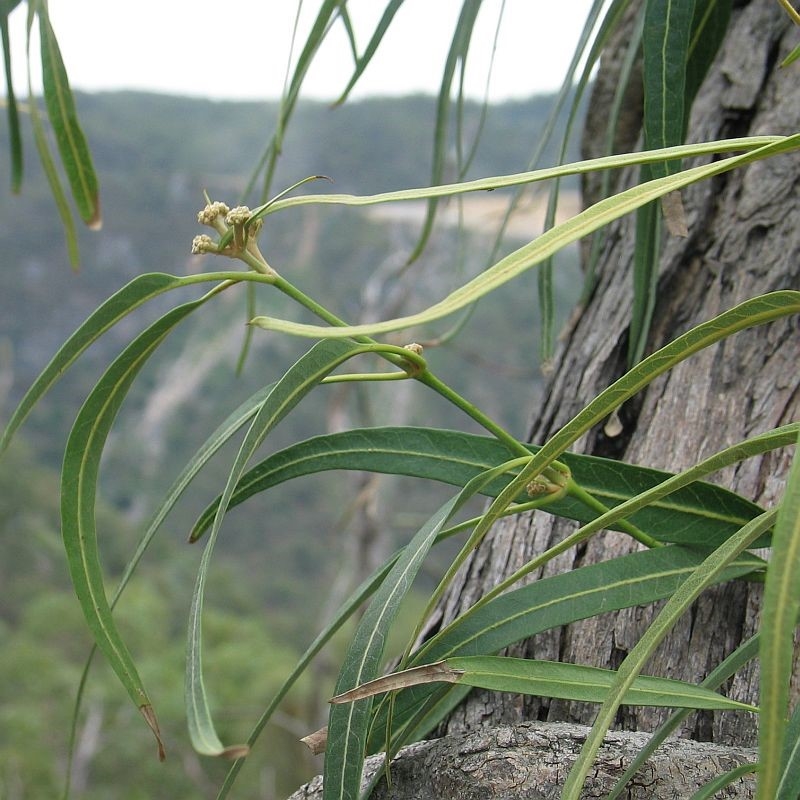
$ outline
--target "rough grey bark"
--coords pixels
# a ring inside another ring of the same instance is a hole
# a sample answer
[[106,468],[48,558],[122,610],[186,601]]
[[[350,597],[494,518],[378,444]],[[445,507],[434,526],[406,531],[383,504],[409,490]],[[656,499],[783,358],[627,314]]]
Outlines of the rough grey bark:
[[[688,239],[668,238],[661,260],[657,302],[648,350],[653,351],[687,329],[761,292],[800,286],[800,234],[796,223],[800,202],[798,158],[790,154],[690,187],[683,195],[689,227]],[[576,444],[576,451],[619,458],[657,468],[679,470],[743,438],[798,418],[800,403],[797,366],[800,361],[798,321],[793,319],[744,332],[699,354],[666,375],[620,410],[622,433],[611,439],[600,426]],[[791,27],[781,9],[769,0],[757,0],[735,11],[730,31],[694,105],[689,141],[711,140],[746,134],[788,134],[800,129],[800,83],[795,72],[776,68],[795,42]],[[625,370],[628,323],[632,299],[631,276],[633,220],[629,218],[610,228],[598,269],[598,284],[584,312],[566,336],[541,408],[534,409],[530,440],[542,443]],[[650,661],[648,672],[697,682],[758,626],[759,586],[739,584],[720,587],[698,603]],[[467,608],[491,586],[561,538],[572,526],[541,513],[500,524],[464,567],[432,625],[433,629]],[[658,609],[635,608],[541,635],[510,650],[513,655],[617,667],[645,629]],[[590,723],[596,708],[579,704],[477,691],[455,712],[441,733],[454,733],[534,719]],[[716,479],[767,507],[779,498],[792,453],[780,451],[727,470]],[[725,743],[753,744],[757,736],[753,716],[706,712],[690,719],[682,735]],[[617,556],[633,548],[622,534],[609,533],[577,551],[565,554],[531,579]],[[618,60],[611,60],[610,74],[602,72],[587,123],[588,157],[602,139],[608,92]],[[665,715],[657,709],[624,708],[617,720],[622,729],[651,730]],[[757,697],[757,669],[750,665],[727,686],[728,695],[751,702]],[[621,140],[626,148],[639,133],[634,125]]]
[[[415,744],[403,750],[393,762],[391,772],[391,789],[383,778],[370,796],[375,800],[557,800],[565,777],[574,762],[587,735],[589,728],[565,723],[532,723],[502,726]],[[678,797],[689,797],[712,778],[741,764],[753,763],[757,755],[755,750],[673,739],[667,742],[636,775],[623,796],[628,800],[673,800]],[[598,798],[607,794],[646,741],[647,735],[628,732],[612,732],[607,736],[581,797]],[[753,777],[749,775],[738,779],[717,796],[738,800],[749,800],[755,796]],[[292,795],[291,800],[319,800],[323,781],[318,777]],[[383,757],[377,756],[366,761],[364,786],[383,765]]]

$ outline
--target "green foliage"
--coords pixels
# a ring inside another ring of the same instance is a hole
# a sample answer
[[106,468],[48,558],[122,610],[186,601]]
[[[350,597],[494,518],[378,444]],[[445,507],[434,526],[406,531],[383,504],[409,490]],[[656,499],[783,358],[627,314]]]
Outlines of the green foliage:
[[[691,2],[647,2],[645,32],[645,129],[650,151],[466,181],[467,160],[459,157],[456,182],[442,185],[454,80],[466,60],[480,1],[465,1],[453,37],[436,109],[430,187],[369,194],[314,194],[266,200],[307,68],[337,17],[344,21],[355,63],[352,86],[368,64],[400,5],[389,3],[366,49],[360,54],[346,10],[336,1],[324,0],[277,112],[276,129],[252,177],[264,174],[261,204],[252,211],[210,202],[199,218],[215,235],[195,237],[193,252],[240,260],[246,271],[209,272],[182,278],[160,273],[142,274],[104,303],[71,335],[22,400],[0,440],[4,449],[31,411],[92,344],[104,338],[138,308],[153,308],[154,317],[93,383],[71,429],[62,467],[60,521],[73,589],[94,642],[164,750],[155,705],[143,685],[157,675],[161,693],[175,698],[175,673],[134,653],[157,649],[174,658],[165,630],[152,623],[160,611],[147,578],[112,611],[169,511],[207,463],[248,426],[218,496],[192,530],[192,541],[209,531],[191,599],[184,694],[191,742],[198,754],[235,758],[218,796],[226,797],[262,730],[322,648],[358,616],[337,668],[336,694],[356,691],[330,710],[324,789],[326,799],[358,798],[364,755],[385,746],[391,754],[442,721],[471,686],[541,693],[555,680],[554,696],[601,703],[596,722],[564,786],[563,797],[576,799],[620,704],[630,702],[697,708],[728,707],[732,703],[710,691],[756,650],[751,642],[723,664],[706,686],[684,686],[639,675],[647,660],[693,601],[710,585],[741,578],[765,581],[765,612],[758,644],[761,663],[761,709],[762,733],[759,760],[759,793],[766,800],[797,785],[797,759],[788,739],[798,720],[786,721],[793,632],[800,605],[798,562],[800,475],[797,455],[782,503],[767,511],[721,488],[698,482],[714,471],[797,440],[797,425],[760,433],[674,476],[641,466],[568,455],[567,448],[636,393],[695,354],[746,329],[799,314],[800,293],[789,288],[746,299],[642,359],[653,300],[652,256],[657,250],[653,214],[643,224],[648,258],[638,259],[632,368],[584,407],[541,447],[529,447],[442,377],[419,345],[397,346],[371,337],[433,322],[474,305],[584,236],[688,185],[800,147],[800,134],[682,145],[686,119],[707,59],[696,55],[720,35]],[[274,227],[273,215],[330,205],[348,208],[422,200],[428,207],[414,257],[428,240],[441,199],[633,165],[649,165],[648,180],[600,201],[498,259],[421,312],[351,326],[334,310],[321,279],[307,293],[265,259],[258,237]],[[333,469],[358,469],[441,482],[459,488],[417,527],[409,540],[341,603],[290,672],[291,655],[251,622],[219,611],[203,614],[213,553],[230,508],[281,484],[271,503],[285,506],[288,480]],[[97,498],[101,463],[118,411],[142,370],[175,329],[204,314],[240,284],[317,318],[322,325],[251,313],[251,328],[322,339],[290,366],[277,367],[270,381],[230,415],[191,457],[148,524],[111,597],[100,555]],[[419,393],[434,393],[457,416],[481,427],[489,436],[421,427],[362,428],[303,439],[247,468],[278,423],[336,384],[360,384],[365,391],[396,381],[412,381]],[[449,585],[458,568],[500,518],[534,508],[581,522],[582,526],[548,552],[539,555],[422,643],[417,640],[427,614]],[[654,622],[616,671],[602,673],[575,666],[499,659],[496,652],[536,634],[595,614],[665,600]],[[42,29],[48,109],[79,211],[89,224],[97,220],[96,185],[44,5],[32,4]],[[47,679],[60,695],[75,680],[72,630],[83,629],[76,617],[58,620],[63,627],[51,630],[55,598],[27,598],[25,633],[49,638],[45,649],[0,631],[13,657],[1,682],[26,679],[52,661],[63,669]],[[402,680],[380,703],[363,686],[378,678],[402,606],[435,545],[465,530],[465,541],[444,570],[399,657]],[[642,551],[521,585],[524,576],[609,526],[645,545]],[[246,744],[224,746],[214,721],[235,703],[261,701],[265,692],[274,696],[247,738],[230,718],[221,735]],[[76,710],[108,702],[106,686],[87,681]],[[473,519],[455,520],[478,493],[492,497],[489,507]],[[173,307],[173,291],[211,282],[204,295]],[[683,157],[734,152],[738,154],[688,169],[679,165]],[[24,487],[23,507],[42,508],[51,527],[52,505]],[[8,727],[35,727],[31,717],[13,707],[6,713]],[[281,673],[283,680],[267,680],[259,666],[268,657]],[[408,678],[424,674],[437,679],[447,670],[446,688]],[[768,544],[775,550],[770,564],[748,550]],[[50,730],[66,726],[62,713],[48,709]],[[132,755],[113,759],[138,770],[139,740]],[[224,673],[228,682],[220,692],[204,679]],[[39,780],[52,787],[57,778],[44,766]],[[169,581],[170,559],[154,566]],[[176,719],[167,699],[165,720]],[[18,138],[12,142],[12,162],[17,160]]]

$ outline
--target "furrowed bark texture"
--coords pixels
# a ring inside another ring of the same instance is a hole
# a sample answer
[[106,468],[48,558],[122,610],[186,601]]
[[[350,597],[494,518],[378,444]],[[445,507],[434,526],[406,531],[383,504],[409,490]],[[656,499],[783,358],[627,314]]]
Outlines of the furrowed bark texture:
[[[579,753],[588,732],[587,727],[563,723],[521,723],[514,726],[502,726],[415,744],[404,749],[391,765],[391,789],[382,778],[371,795],[372,800],[558,800],[564,779]],[[638,772],[623,794],[624,800],[673,800],[678,797],[687,798],[715,776],[739,765],[756,761],[756,750],[672,739]],[[599,798],[607,794],[646,741],[647,735],[621,731],[608,734],[582,794],[582,798]],[[717,796],[735,800],[749,800],[755,796],[753,775],[747,775],[738,779]],[[322,780],[318,777],[292,795],[291,800],[318,800],[322,795]],[[366,761],[363,787],[383,765],[383,756],[375,756]]]
[[[800,286],[800,236],[797,225],[800,191],[797,154],[761,162],[683,191],[689,238],[668,238],[661,258],[657,297],[648,353],[692,327],[759,293]],[[611,439],[600,426],[576,444],[575,450],[676,471],[746,437],[800,417],[798,322],[796,318],[746,331],[689,359],[621,408],[622,433]],[[755,134],[788,134],[800,130],[800,81],[795,70],[776,67],[797,40],[781,8],[770,0],[755,0],[734,11],[730,31],[695,102],[688,139],[696,141]],[[579,319],[565,336],[543,404],[533,414],[530,441],[542,443],[625,370],[632,292],[633,218],[626,218],[609,230],[597,271],[598,285]],[[697,682],[757,628],[760,593],[757,585],[736,583],[711,591],[685,617],[649,663],[647,672]],[[430,626],[433,630],[473,604],[488,588],[563,537],[573,526],[542,513],[499,524],[466,565]],[[583,663],[616,668],[657,613],[657,608],[634,608],[547,633],[509,650],[512,655]],[[439,734],[457,734],[483,727],[539,720],[591,723],[596,707],[568,702],[476,691],[452,716]],[[792,452],[782,451],[745,462],[715,479],[767,507],[780,498]],[[708,711],[690,718],[681,735],[728,744],[753,745],[758,737],[753,715]],[[610,532],[576,552],[566,553],[532,579],[618,556],[633,549],[628,537]],[[587,122],[585,154],[590,158],[603,140],[610,89],[616,83],[617,58],[601,69]],[[620,729],[651,731],[668,713],[661,710],[624,707],[617,718]],[[757,700],[758,669],[753,664],[738,674],[727,688],[728,695],[751,703]],[[618,137],[620,148],[631,149],[640,136],[638,122],[630,116],[628,133]],[[586,186],[587,204],[595,200],[596,182]]]

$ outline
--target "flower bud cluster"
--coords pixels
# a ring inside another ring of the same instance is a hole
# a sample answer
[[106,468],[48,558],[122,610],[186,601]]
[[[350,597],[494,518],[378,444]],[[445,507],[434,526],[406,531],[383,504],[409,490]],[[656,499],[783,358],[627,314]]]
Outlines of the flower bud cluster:
[[248,206],[237,206],[227,212],[225,220],[228,225],[244,224],[249,220],[252,215]]
[[218,245],[211,237],[205,234],[201,234],[193,237],[191,252],[193,254],[197,254],[218,253]]
[[210,203],[198,213],[198,222],[203,225],[212,226],[221,217],[225,217],[230,211],[229,207],[223,202],[216,201]]

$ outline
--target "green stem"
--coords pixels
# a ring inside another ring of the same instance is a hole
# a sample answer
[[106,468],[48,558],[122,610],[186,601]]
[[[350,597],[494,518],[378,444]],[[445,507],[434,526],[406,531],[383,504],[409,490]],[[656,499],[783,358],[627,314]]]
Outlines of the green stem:
[[[582,502],[587,506],[598,512],[601,515],[607,513],[610,509],[574,481],[570,481],[567,490],[568,494]],[[615,523],[619,529],[627,533],[637,541],[649,548],[662,547],[663,543],[654,538],[642,531],[636,526],[625,520],[620,520]]]
[[[530,451],[514,437],[432,373],[429,369],[426,367],[413,377],[439,394],[461,410],[508,447],[512,454],[530,456]],[[335,326],[345,326],[345,322],[279,275],[276,275],[274,286],[303,306],[324,321]],[[404,357],[388,354],[384,356],[393,363],[402,368]],[[354,337],[356,341],[364,343],[376,343],[369,337]]]
[[417,376],[417,380],[432,389],[461,410],[508,447],[512,454],[530,457],[531,453],[526,447],[472,404],[447,385],[427,368]]

